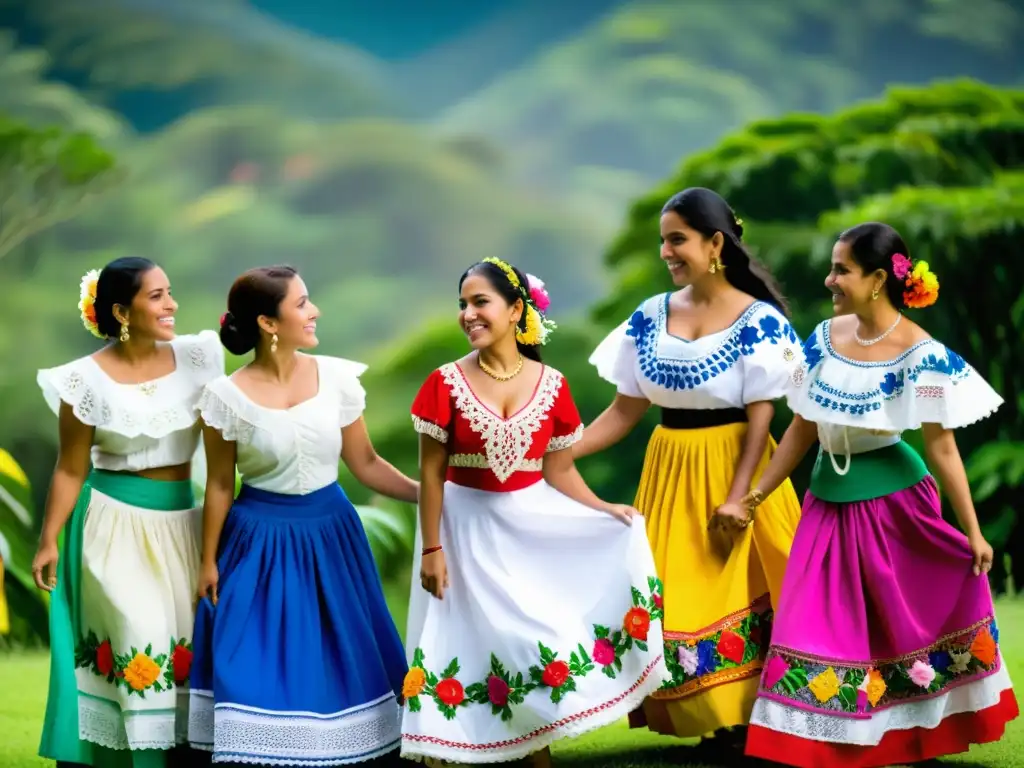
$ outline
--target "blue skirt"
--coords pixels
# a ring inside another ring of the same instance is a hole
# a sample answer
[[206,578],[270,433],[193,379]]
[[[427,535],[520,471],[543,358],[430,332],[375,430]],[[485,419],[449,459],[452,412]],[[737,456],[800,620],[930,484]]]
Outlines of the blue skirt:
[[194,747],[213,751],[213,762],[267,763],[277,765],[340,765],[367,760],[393,751],[400,743],[400,708],[398,701],[407,667],[402,644],[386,605],[375,563],[358,515],[338,483],[305,495],[284,495],[244,486],[227,517],[220,541],[218,606],[205,597],[199,602],[193,639],[194,655],[191,675],[189,741]]

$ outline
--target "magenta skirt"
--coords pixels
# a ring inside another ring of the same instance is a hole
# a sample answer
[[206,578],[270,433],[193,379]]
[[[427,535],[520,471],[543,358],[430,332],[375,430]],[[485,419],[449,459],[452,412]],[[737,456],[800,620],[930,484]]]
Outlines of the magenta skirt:
[[1005,723],[1017,715],[1017,706],[999,651],[999,638],[987,576],[974,576],[971,551],[966,536],[943,519],[936,482],[929,476],[906,490],[868,501],[840,504],[825,502],[807,493],[790,556],[748,738],[747,754],[791,765],[816,766],[842,763],[847,766],[888,765],[963,751],[969,744],[1000,738]]

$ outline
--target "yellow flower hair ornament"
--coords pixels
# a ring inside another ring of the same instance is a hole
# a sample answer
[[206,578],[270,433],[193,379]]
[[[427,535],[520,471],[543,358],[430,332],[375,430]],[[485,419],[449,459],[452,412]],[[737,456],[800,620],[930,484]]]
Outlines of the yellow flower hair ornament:
[[95,269],[86,273],[81,279],[79,308],[83,325],[91,334],[100,339],[107,338],[99,331],[95,308],[95,303],[98,280],[100,275],[100,270]]
[[903,280],[907,288],[902,295],[906,307],[917,309],[928,307],[936,303],[938,297],[939,283],[937,277],[926,261],[911,262],[904,254],[894,254],[892,258],[893,268],[893,275],[898,279]]
[[[513,268],[508,263],[493,257],[488,257],[481,261],[492,264],[502,270],[511,284],[520,294],[523,299],[525,315],[525,329],[517,326],[516,339],[519,343],[529,346],[545,345],[551,333],[557,328],[557,323],[546,318],[544,312],[550,304],[550,299],[545,289],[544,283],[531,275],[527,276],[530,285],[524,286]],[[543,304],[543,310],[538,306]]]

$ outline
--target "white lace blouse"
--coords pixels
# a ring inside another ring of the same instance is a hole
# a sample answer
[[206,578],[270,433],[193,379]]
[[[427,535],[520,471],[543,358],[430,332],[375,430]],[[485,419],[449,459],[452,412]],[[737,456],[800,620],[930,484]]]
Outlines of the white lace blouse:
[[669,294],[660,294],[644,301],[628,320],[610,333],[589,358],[601,377],[616,386],[619,393],[630,397],[643,398],[662,408],[703,410],[710,409],[743,408],[750,403],[784,398],[793,369],[800,361],[800,341],[788,320],[773,305],[756,300],[726,329],[691,341],[669,334],[667,327]]
[[[959,355],[934,339],[922,340],[891,361],[863,362],[844,357],[833,349],[830,337],[831,321],[827,320],[817,326],[804,344],[801,364],[793,373],[788,403],[793,412],[817,424],[820,444],[829,455],[838,474],[846,474],[851,456],[895,444],[901,439],[903,431],[917,429],[926,423],[935,423],[949,429],[965,426],[987,417],[999,408],[1003,400],[971,365]],[[844,457],[845,464],[838,463],[836,453]]]
[[319,387],[315,396],[288,409],[273,409],[256,404],[243,393],[230,377],[223,376],[209,383],[200,398],[199,409],[204,422],[221,433],[224,439],[236,443],[236,464],[243,483],[255,488],[289,495],[304,495],[337,482],[342,444],[341,430],[359,419],[365,408],[365,392],[358,378],[367,368],[363,364],[333,357],[315,356],[319,373]]
[[224,372],[224,354],[218,335],[211,330],[194,335],[182,335],[170,341],[176,364],[174,371],[160,378],[139,384],[124,384],[116,382],[103,371],[92,356],[83,357],[58,367],[38,371],[37,381],[51,410],[57,415],[62,401],[70,405],[78,421],[95,428],[91,457],[94,468],[112,471],[139,471],[188,463],[196,451],[200,434],[197,422],[196,403],[205,385]]

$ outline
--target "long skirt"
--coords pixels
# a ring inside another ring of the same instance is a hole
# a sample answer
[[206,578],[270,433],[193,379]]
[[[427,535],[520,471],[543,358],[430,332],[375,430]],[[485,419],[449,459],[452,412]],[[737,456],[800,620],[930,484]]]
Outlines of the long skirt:
[[50,595],[51,675],[40,753],[45,758],[94,766],[131,766],[145,768],[164,766],[166,751],[186,742],[194,587],[199,564],[199,509],[195,508],[190,481],[158,481],[127,474],[92,470],[65,530],[56,588]]
[[[742,423],[691,429],[656,428],[648,446],[635,505],[645,516],[658,572],[665,588],[665,657],[673,678],[629,718],[633,726],[682,737],[700,737],[721,728],[747,725],[755,701],[758,681],[770,637],[773,606],[777,605],[788,556],[800,515],[800,504],[788,479],[758,510],[755,522],[724,547],[706,530],[714,510],[728,497],[748,425]],[[756,471],[755,480],[763,471],[776,447],[771,437]]]
[[228,515],[221,537],[218,604],[203,597],[197,611],[189,738],[194,747],[212,751],[212,761],[270,765],[325,766],[362,762],[397,750],[400,737],[400,709],[397,699],[407,667],[402,644],[385,602],[375,562],[357,512],[337,482],[306,495],[285,495],[244,486]]
[[[494,763],[521,758],[567,736],[574,736],[621,719],[668,678],[662,654],[661,612],[662,597],[644,528],[638,519],[632,526],[582,505],[540,481],[524,489],[498,493],[445,483],[441,536],[451,586],[439,601],[413,581],[407,644],[411,665],[403,690],[407,702],[402,725],[402,756],[419,760],[430,757],[461,763]],[[415,558],[413,573],[419,573],[420,557]]]
[[747,754],[785,764],[810,768],[882,766],[914,762],[965,751],[970,744],[998,740],[1019,710],[998,645],[999,636],[987,577],[972,573],[972,554],[965,536],[942,519],[939,494],[930,475],[910,488],[870,501],[838,504],[823,502],[808,492],[776,616],[776,625],[748,735]]

